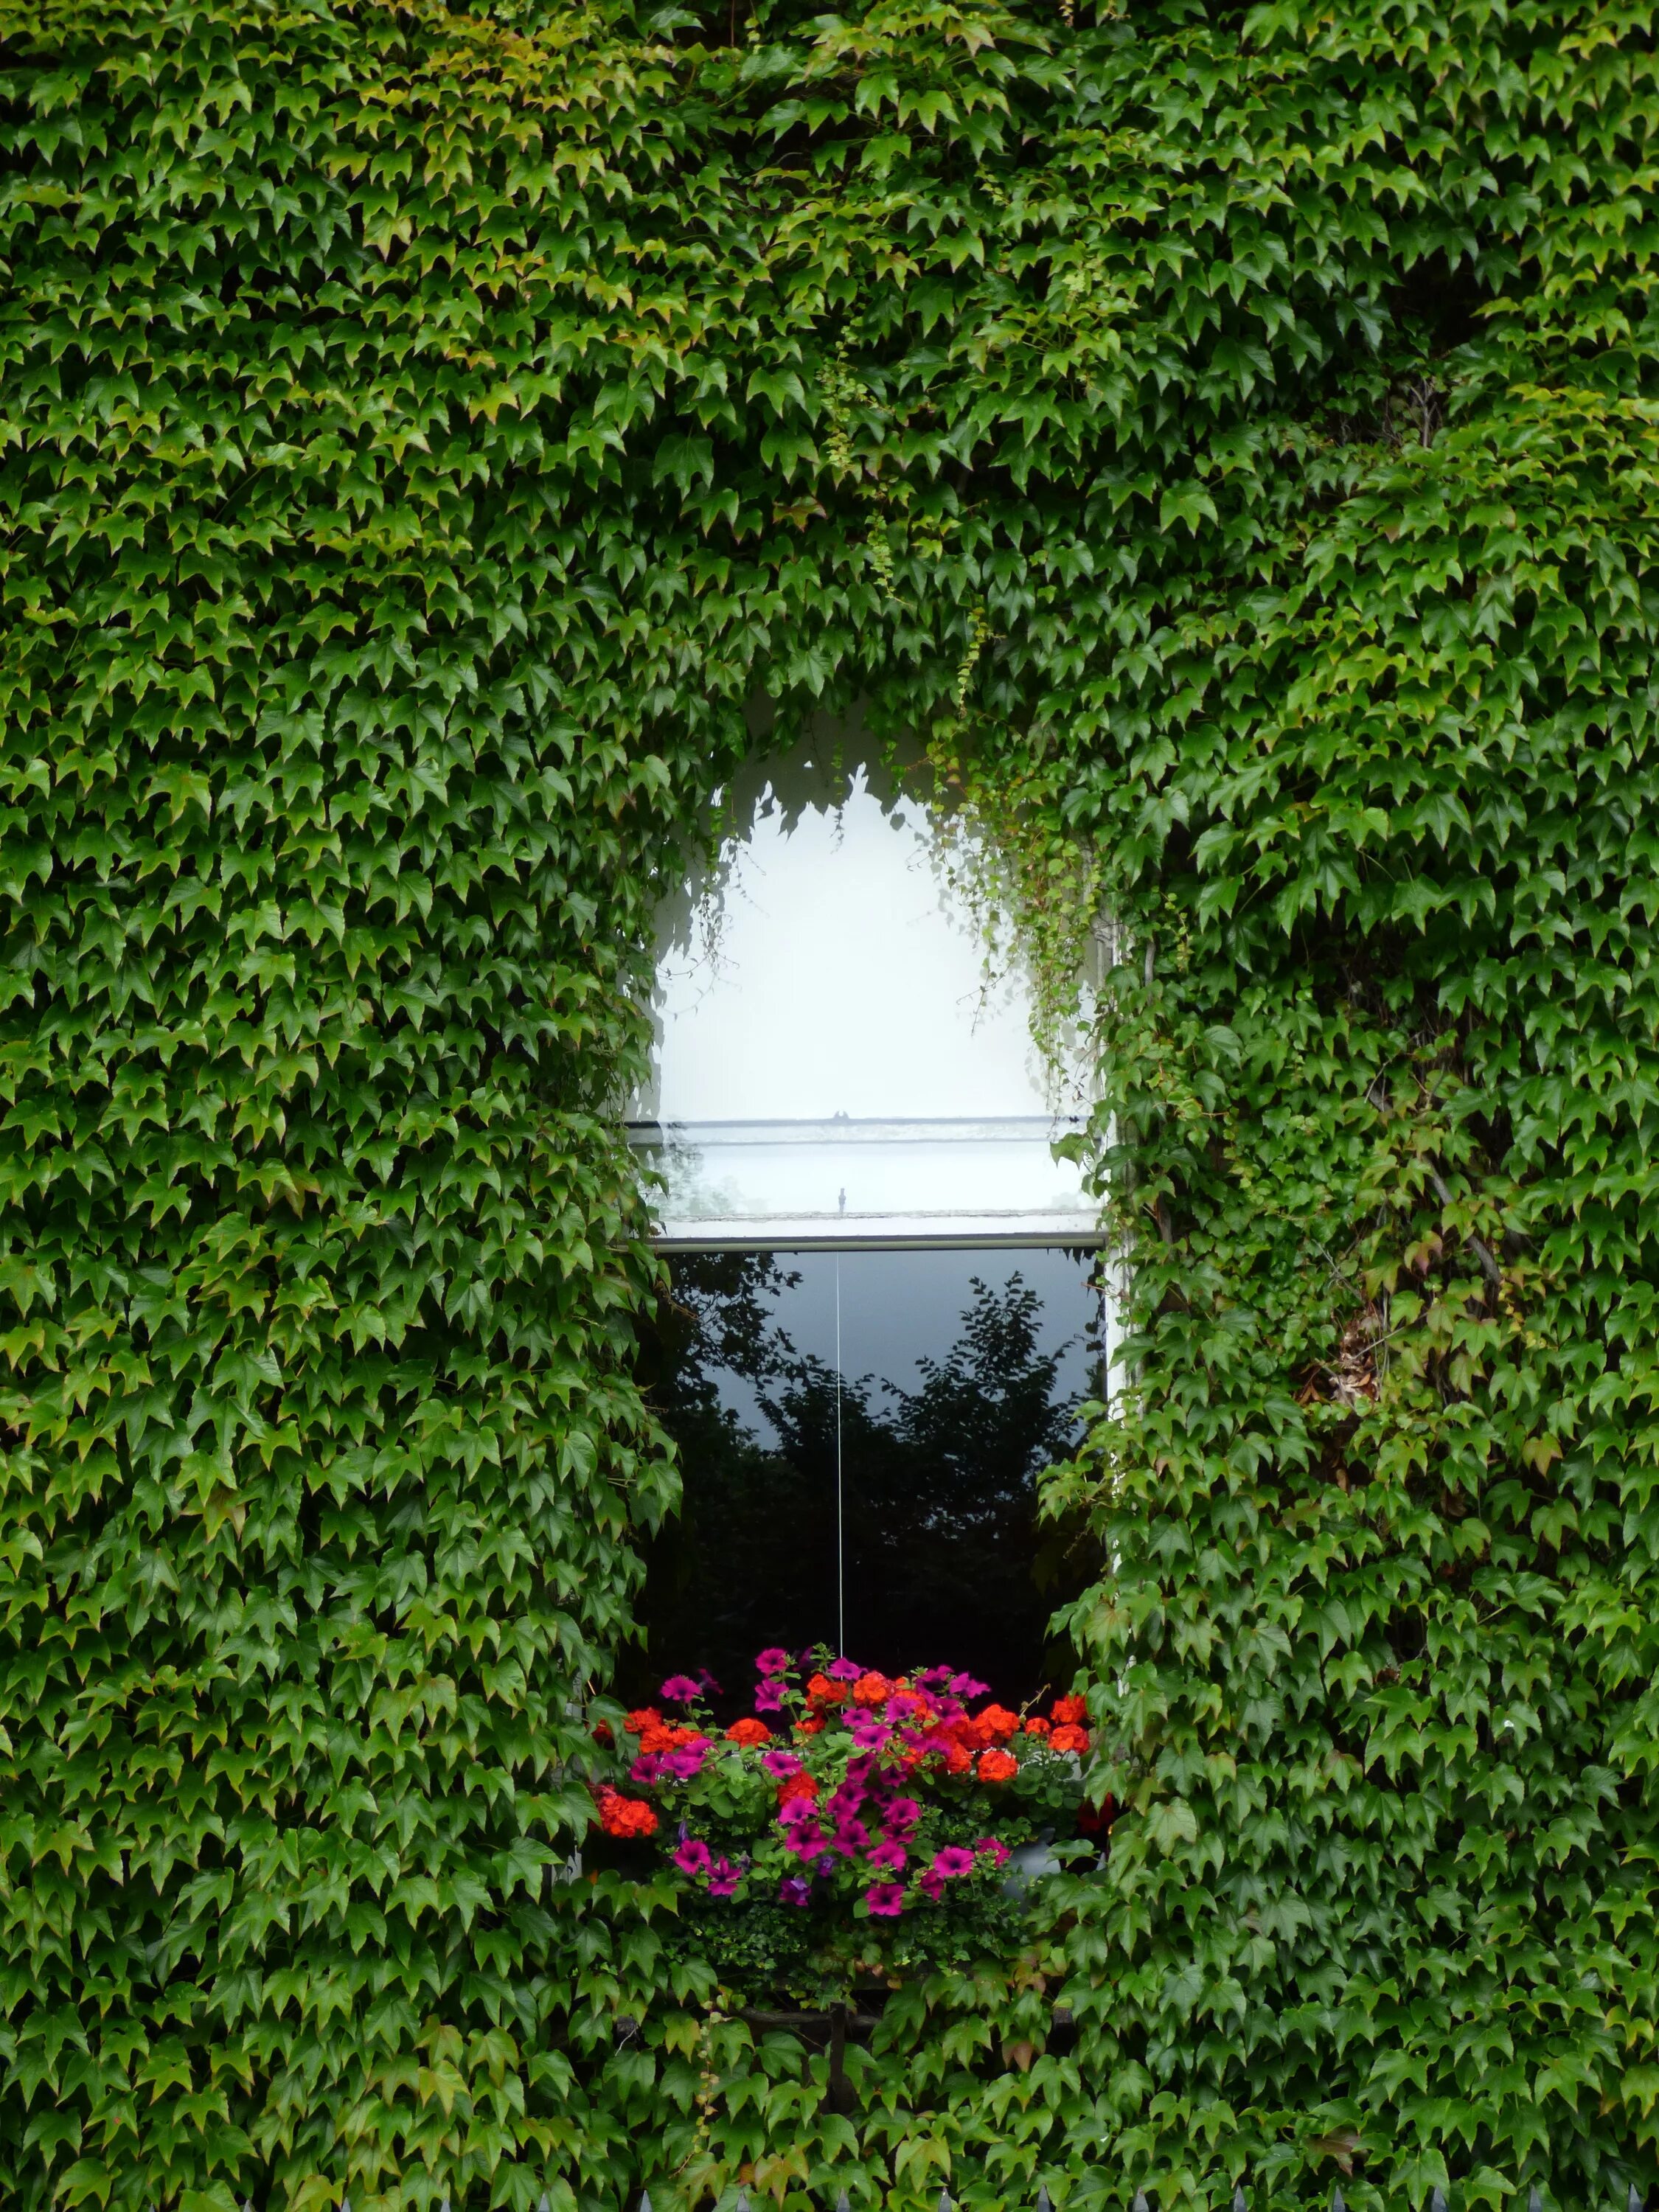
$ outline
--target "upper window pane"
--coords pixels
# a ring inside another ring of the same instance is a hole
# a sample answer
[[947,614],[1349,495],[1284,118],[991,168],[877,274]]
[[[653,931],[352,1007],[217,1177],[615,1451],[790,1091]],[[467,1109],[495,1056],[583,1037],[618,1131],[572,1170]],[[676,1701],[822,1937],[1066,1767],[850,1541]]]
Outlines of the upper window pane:
[[865,766],[842,772],[798,762],[779,766],[733,809],[744,830],[727,842],[716,874],[664,908],[654,1006],[657,1036],[651,1088],[635,1105],[635,1134],[666,1174],[662,1224],[665,1242],[702,1244],[957,1240],[1061,1241],[1093,1237],[1096,1218],[1074,1165],[1054,1159],[1053,1140],[1079,1123],[1085,1103],[1079,1083],[1046,1066],[1032,1040],[1030,991],[1016,963],[988,976],[985,930],[963,887],[960,850],[952,866],[925,810]]

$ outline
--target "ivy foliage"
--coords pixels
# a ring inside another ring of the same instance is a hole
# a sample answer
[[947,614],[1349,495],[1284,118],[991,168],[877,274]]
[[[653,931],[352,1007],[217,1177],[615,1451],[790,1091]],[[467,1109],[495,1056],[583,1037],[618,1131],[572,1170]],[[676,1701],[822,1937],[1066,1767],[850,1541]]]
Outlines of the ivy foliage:
[[[1257,7],[980,0],[454,6],[422,0],[0,0],[2,1006],[0,1010],[0,2195],[20,2206],[398,2205],[706,2201],[744,2179],[794,2211],[831,2183],[910,2212],[946,2182],[969,2205],[1219,2204],[1243,2176],[1257,2207],[1348,2201],[1588,2203],[1652,2180],[1659,2075],[1656,1387],[1655,64],[1650,11],[1614,0],[1269,0]],[[651,1891],[558,1878],[585,1817],[580,1749],[673,1475],[630,1363],[653,1271],[613,1107],[637,1061],[653,894],[745,738],[757,689],[790,716],[862,696],[878,727],[915,730],[999,838],[1012,898],[1054,946],[1103,899],[1123,951],[1103,1002],[1101,1161],[1129,1263],[1133,1378],[1052,1498],[1096,1519],[1115,1571],[1072,1618],[1122,1814],[1106,1877],[1064,1885],[1015,1960],[894,1992],[839,2114],[819,2056],[662,1956]]]

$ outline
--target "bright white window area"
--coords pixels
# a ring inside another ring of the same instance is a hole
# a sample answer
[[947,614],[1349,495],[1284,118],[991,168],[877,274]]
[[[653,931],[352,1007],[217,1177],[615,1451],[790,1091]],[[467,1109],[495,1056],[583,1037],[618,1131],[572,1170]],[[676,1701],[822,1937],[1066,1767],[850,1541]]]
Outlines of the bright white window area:
[[1093,1243],[1098,1216],[1074,1164],[1054,1157],[1054,1141],[1083,1124],[1088,1102],[1080,1081],[1045,1066],[1032,1041],[1030,992],[1016,965],[988,975],[986,933],[926,811],[878,769],[836,766],[833,741],[757,771],[728,798],[733,829],[714,875],[664,908],[653,1012],[657,1033],[651,1085],[630,1109],[630,1133],[664,1176],[660,1237],[668,1247],[765,1249],[879,1244]]

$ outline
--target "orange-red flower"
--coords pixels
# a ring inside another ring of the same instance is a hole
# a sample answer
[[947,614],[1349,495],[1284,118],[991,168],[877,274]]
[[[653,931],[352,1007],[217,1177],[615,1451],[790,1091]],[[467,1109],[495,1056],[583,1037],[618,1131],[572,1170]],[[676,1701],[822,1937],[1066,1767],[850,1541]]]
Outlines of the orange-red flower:
[[779,1785],[776,1791],[776,1802],[781,1807],[794,1799],[802,1798],[816,1800],[820,1793],[820,1784],[817,1778],[808,1773],[803,1772],[786,1778]]
[[1009,1780],[1018,1772],[1018,1762],[1012,1753],[1000,1747],[985,1750],[979,1757],[976,1771],[980,1779],[988,1783],[1001,1783]]
[[704,1740],[700,1731],[689,1725],[664,1724],[659,1721],[640,1730],[640,1749],[647,1753],[660,1753]]
[[992,1704],[985,1707],[976,1717],[975,1723],[983,1736],[998,1742],[1006,1742],[1018,1727],[1018,1716],[999,1704]]
[[823,1716],[814,1716],[794,1723],[794,1733],[798,1735],[812,1735],[823,1731],[825,1724]]
[[1091,1738],[1088,1729],[1074,1725],[1062,1725],[1054,1729],[1050,1738],[1052,1747],[1060,1752],[1085,1753],[1090,1747]]
[[951,1742],[944,1747],[945,1763],[947,1771],[957,1774],[971,1770],[972,1761],[969,1750],[959,1742]]
[[895,1686],[880,1672],[870,1671],[862,1675],[853,1687],[854,1700],[861,1706],[877,1707],[884,1704],[892,1693]]
[[734,1723],[726,1732],[726,1740],[743,1747],[752,1747],[772,1741],[772,1732],[757,1717],[745,1717]]
[[806,1686],[809,1705],[816,1708],[830,1705],[837,1705],[846,1701],[848,1692],[847,1685],[832,1680],[820,1672],[811,1676]]
[[636,1735],[641,1734],[646,1729],[662,1726],[662,1716],[656,1708],[647,1707],[629,1711],[625,1717],[624,1726],[628,1732]]
[[626,1798],[613,1790],[603,1787],[598,1793],[597,1802],[600,1824],[606,1833],[615,1837],[647,1836],[655,1833],[659,1826],[658,1815],[650,1805],[643,1801]]
[[1036,1717],[1026,1719],[1024,1724],[1024,1732],[1028,1735],[1039,1738],[1048,1738],[1051,1733],[1051,1724],[1048,1720]]
[[609,1723],[602,1720],[596,1723],[592,1731],[594,1741],[604,1747],[611,1747],[614,1744],[614,1734]]
[[1060,1724],[1073,1725],[1084,1723],[1087,1717],[1086,1700],[1079,1695],[1069,1695],[1054,1700],[1051,1709],[1054,1722]]

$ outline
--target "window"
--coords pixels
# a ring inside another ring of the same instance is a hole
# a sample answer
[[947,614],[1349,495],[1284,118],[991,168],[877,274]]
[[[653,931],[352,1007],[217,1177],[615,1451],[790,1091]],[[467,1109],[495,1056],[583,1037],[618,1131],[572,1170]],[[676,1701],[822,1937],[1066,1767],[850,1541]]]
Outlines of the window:
[[667,1672],[704,1668],[740,1696],[757,1650],[825,1644],[892,1673],[944,1658],[978,1676],[1016,1705],[1048,1685],[1068,1687],[1073,1662],[1048,1635],[1049,1616],[1098,1571],[1070,1533],[1036,1523],[1036,1478],[1075,1443],[1079,1403],[1101,1395],[1103,1352],[1091,1255],[1079,1249],[998,1249],[680,1254],[672,1262],[673,1295],[649,1354],[649,1392],[679,1449],[685,1489],[681,1518],[649,1553],[644,1615],[649,1640],[640,1697]]
[[634,1107],[633,1135],[665,1178],[660,1231],[670,1249],[884,1243],[1091,1243],[1097,1218],[1075,1164],[1054,1157],[1054,1140],[1081,1126],[1086,1102],[1076,1075],[1044,1067],[1031,1041],[1030,995],[1017,964],[988,981],[984,932],[923,811],[867,767],[843,772],[799,754],[734,799],[747,833],[727,845],[719,872],[665,909],[654,1008],[657,1037],[651,1086]]
[[727,794],[731,836],[712,874],[669,904],[661,921],[652,1082],[633,1109],[631,1134],[663,1178],[659,1240],[670,1255],[674,1292],[648,1360],[652,1394],[681,1456],[684,1510],[649,1559],[645,1610],[650,1671],[705,1668],[739,1693],[757,1649],[826,1644],[889,1671],[946,1658],[1020,1699],[1072,1671],[1047,1634],[1054,1607],[1096,1571],[1036,1522],[1036,1479],[1076,1440],[1078,1406],[1103,1395],[1107,1346],[1095,1206],[1055,1140],[1085,1125],[1088,1092],[1075,1067],[1047,1066],[1032,1042],[1030,994],[1016,962],[988,963],[987,934],[965,884],[973,849],[947,839],[888,772],[857,762],[857,731],[830,732]]

